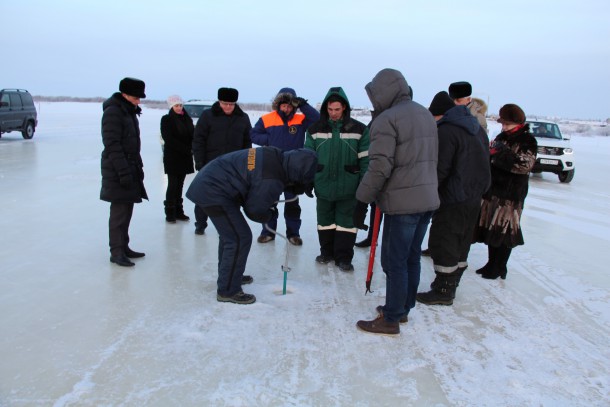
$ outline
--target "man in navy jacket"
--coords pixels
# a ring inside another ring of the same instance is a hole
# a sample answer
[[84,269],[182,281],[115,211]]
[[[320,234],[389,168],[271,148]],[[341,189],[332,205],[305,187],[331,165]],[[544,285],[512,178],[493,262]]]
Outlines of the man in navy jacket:
[[[304,147],[305,133],[308,127],[320,118],[319,112],[301,97],[297,97],[294,88],[281,88],[272,104],[273,111],[262,116],[251,130],[250,135],[252,143],[261,146],[271,146],[279,148],[283,151],[288,151]],[[285,195],[286,203],[284,209],[284,216],[286,224],[286,233],[290,243],[299,246],[303,244],[300,235],[301,221],[300,217],[301,211],[298,198],[288,192]],[[257,241],[262,244],[274,240],[275,236],[264,227]],[[277,214],[269,222],[270,229],[277,230]]]

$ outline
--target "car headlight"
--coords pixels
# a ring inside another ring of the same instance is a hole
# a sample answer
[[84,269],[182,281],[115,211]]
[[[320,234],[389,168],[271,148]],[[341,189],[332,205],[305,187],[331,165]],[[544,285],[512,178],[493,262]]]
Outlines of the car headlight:
[[571,154],[573,153],[573,149],[571,148],[564,148],[563,151],[564,154]]

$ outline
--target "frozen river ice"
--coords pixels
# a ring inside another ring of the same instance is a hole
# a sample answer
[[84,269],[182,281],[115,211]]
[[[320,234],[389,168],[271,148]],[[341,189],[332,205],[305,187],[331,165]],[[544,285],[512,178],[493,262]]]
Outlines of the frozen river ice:
[[[356,249],[354,274],[314,263],[318,251],[314,200],[302,197],[304,246],[291,248],[288,295],[281,295],[285,242],[253,245],[246,272],[256,279],[246,290],[255,294],[258,302],[245,306],[216,302],[215,293],[218,238],[212,226],[204,236],[195,236],[193,223],[165,224],[163,208],[165,185],[159,140],[159,120],[166,111],[146,109],[141,117],[145,182],[151,200],[136,206],[130,234],[133,248],[147,253],[131,270],[110,264],[107,243],[108,204],[99,200],[101,139],[100,134],[101,104],[39,103],[39,126],[33,140],[24,140],[15,132],[0,138],[0,189],[2,193],[0,251],[0,406],[204,406],[374,406],[610,406],[610,306],[610,279],[605,255],[610,247],[610,138],[573,136],[578,172],[570,185],[560,184],[554,174],[532,175],[523,218],[526,245],[513,250],[507,280],[483,280],[473,272],[486,261],[486,246],[474,244],[467,269],[452,307],[416,305],[398,339],[372,335],[356,330],[356,320],[373,318],[376,306],[384,303],[385,278],[377,262],[371,294],[364,296],[368,250]],[[433,277],[431,261],[423,258],[421,288],[427,288]],[[251,224],[256,237],[260,225]],[[259,114],[251,112],[253,124]]]

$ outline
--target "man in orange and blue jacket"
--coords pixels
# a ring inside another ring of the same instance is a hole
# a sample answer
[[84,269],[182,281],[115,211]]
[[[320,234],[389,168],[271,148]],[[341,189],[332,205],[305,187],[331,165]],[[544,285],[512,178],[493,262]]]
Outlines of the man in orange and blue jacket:
[[[281,88],[272,104],[273,111],[262,116],[251,130],[250,135],[252,143],[261,146],[271,146],[280,148],[283,152],[303,148],[305,139],[305,134],[308,127],[320,118],[319,112],[301,97],[297,97],[294,88]],[[302,240],[299,233],[301,224],[300,214],[301,210],[297,196],[285,190],[284,195],[286,201],[284,215],[286,226],[286,234],[290,242],[295,245],[302,245]],[[266,229],[264,225],[261,234],[257,240],[260,244],[274,240],[275,235]],[[277,213],[266,225],[273,230],[277,230]],[[296,113],[298,108],[303,113]]]

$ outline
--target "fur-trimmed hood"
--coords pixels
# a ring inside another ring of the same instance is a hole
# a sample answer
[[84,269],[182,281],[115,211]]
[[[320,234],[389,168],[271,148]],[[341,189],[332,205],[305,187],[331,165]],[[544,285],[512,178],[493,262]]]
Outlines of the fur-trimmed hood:
[[471,99],[471,103],[472,109],[481,114],[485,116],[487,114],[488,108],[487,104],[481,99],[480,98],[472,97]]
[[291,103],[292,99],[296,97],[296,93],[294,89],[285,87],[281,89],[275,97],[272,103],[272,109],[278,111],[279,111],[279,106],[284,103]]

